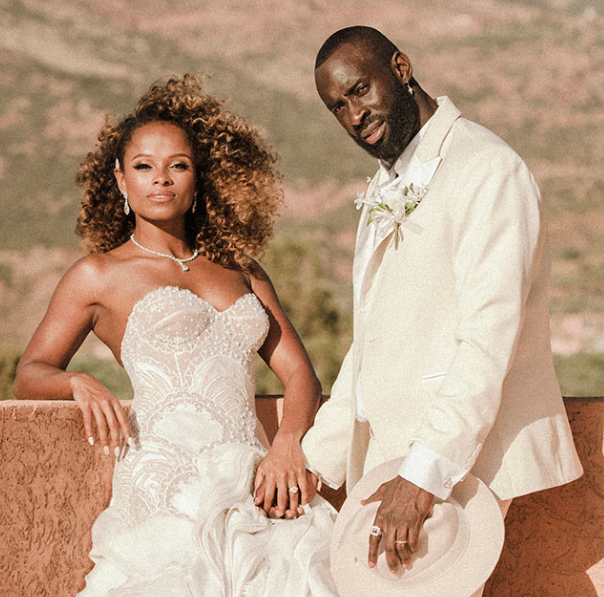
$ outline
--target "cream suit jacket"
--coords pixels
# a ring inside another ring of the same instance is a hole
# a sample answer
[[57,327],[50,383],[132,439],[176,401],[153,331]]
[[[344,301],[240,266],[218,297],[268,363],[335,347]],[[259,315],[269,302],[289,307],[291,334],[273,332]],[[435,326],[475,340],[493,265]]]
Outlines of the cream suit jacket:
[[[327,403],[322,407],[302,444],[310,468],[339,486],[346,481],[349,490],[362,475],[370,432],[386,459],[404,456],[415,440],[481,478],[501,500],[570,482],[582,474],[553,366],[549,331],[548,286],[550,263],[544,209],[536,183],[522,160],[506,143],[485,128],[462,118],[453,104],[444,97],[413,157],[434,172],[424,199],[409,217],[409,227],[403,226],[403,238],[396,249],[393,232],[385,236],[372,255],[362,281],[360,301],[355,305],[353,341]],[[358,377],[368,424],[355,419],[355,388]],[[357,251],[364,231],[359,227]]]

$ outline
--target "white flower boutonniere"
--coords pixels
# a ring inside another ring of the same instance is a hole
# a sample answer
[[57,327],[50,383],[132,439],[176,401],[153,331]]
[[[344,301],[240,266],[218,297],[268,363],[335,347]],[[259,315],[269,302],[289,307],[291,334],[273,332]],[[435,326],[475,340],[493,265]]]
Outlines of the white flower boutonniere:
[[401,224],[405,223],[408,217],[420,203],[427,192],[427,187],[412,184],[383,192],[379,189],[369,197],[365,197],[362,193],[358,194],[355,204],[358,210],[365,205],[370,206],[367,225],[373,224],[377,226],[394,227],[395,233],[395,250],[402,237]]

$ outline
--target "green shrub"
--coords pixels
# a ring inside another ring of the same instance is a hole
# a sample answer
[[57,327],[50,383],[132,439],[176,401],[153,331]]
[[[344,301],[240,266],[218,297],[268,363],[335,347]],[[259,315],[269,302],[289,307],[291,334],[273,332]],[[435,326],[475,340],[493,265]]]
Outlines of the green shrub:
[[[352,323],[350,310],[339,303],[336,297],[334,277],[325,264],[330,262],[326,259],[321,259],[321,248],[314,240],[296,239],[286,235],[273,242],[262,262],[275,287],[282,306],[299,334],[309,354],[314,367],[322,384],[324,393],[328,393],[340,367],[341,362],[350,343]],[[267,367],[258,358],[256,386],[258,394],[282,393],[283,389],[281,384]]]
[[589,353],[581,352],[566,356],[554,355],[554,362],[563,396],[588,397],[604,396],[604,353]]
[[12,390],[12,384],[14,379],[17,366],[21,355],[20,352],[15,349],[3,348],[5,349],[0,350],[0,400],[6,400],[15,399]]

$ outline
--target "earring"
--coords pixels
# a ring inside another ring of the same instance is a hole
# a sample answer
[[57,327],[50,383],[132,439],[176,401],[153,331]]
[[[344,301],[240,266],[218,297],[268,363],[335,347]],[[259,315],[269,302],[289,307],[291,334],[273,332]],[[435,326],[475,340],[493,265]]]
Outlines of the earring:
[[192,213],[194,213],[196,212],[197,202],[197,193],[195,193],[194,198],[191,209]]
[[123,208],[125,215],[129,215],[131,210],[128,202],[128,196],[127,192],[124,192],[123,194],[124,200],[124,204]]
[[407,83],[407,89],[410,95],[414,95],[414,91],[411,86],[410,83]]

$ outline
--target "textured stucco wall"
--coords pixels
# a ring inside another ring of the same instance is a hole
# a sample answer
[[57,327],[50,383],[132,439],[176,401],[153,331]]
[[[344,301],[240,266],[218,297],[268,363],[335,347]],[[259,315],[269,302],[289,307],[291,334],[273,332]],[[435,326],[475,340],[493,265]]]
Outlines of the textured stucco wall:
[[[91,565],[87,557],[92,522],[109,501],[113,461],[97,446],[91,447],[86,443],[79,411],[73,402],[49,402],[7,401],[0,404],[0,597],[72,597],[83,585],[83,578]],[[602,453],[604,421],[604,400],[567,401],[567,409],[577,444],[586,472],[582,479],[566,486],[515,500],[508,515],[506,544],[502,558],[485,592],[486,597],[590,597],[604,594],[604,459]],[[258,411],[270,437],[276,428],[277,412],[275,400],[258,399]],[[342,493],[328,496],[341,503]]]
[[506,518],[506,541],[501,559],[485,591],[485,597],[587,597],[604,596],[604,459],[603,454],[604,398],[588,399],[566,399],[566,407],[578,452],[584,468],[584,475],[575,482],[556,488],[515,499]]

